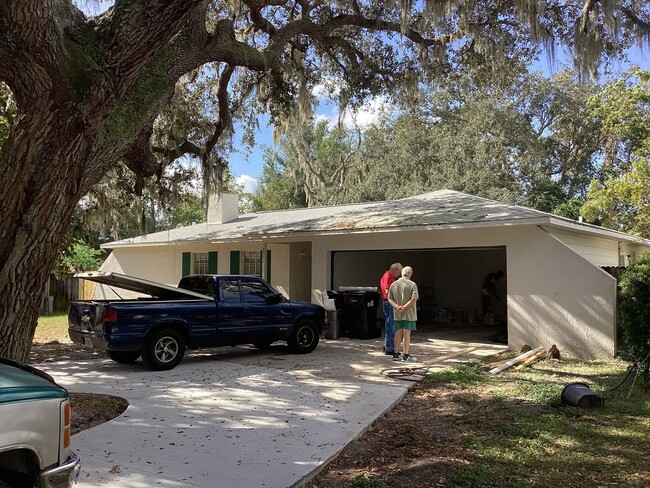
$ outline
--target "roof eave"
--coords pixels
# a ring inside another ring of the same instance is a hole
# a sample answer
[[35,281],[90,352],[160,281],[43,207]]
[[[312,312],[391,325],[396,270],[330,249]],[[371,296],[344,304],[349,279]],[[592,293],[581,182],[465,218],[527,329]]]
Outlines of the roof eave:
[[599,236],[616,240],[629,242],[645,246],[650,246],[650,240],[624,233],[624,232],[613,230],[587,223],[569,220],[559,217],[550,217],[549,226],[563,229],[567,229],[576,232],[593,235],[595,234]]

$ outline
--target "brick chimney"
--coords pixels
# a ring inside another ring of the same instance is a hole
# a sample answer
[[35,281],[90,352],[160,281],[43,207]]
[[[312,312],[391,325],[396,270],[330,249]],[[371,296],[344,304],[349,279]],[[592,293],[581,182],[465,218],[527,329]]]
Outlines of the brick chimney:
[[213,193],[208,196],[207,224],[225,223],[235,220],[239,217],[238,212],[238,195],[229,193],[222,192],[219,194]]

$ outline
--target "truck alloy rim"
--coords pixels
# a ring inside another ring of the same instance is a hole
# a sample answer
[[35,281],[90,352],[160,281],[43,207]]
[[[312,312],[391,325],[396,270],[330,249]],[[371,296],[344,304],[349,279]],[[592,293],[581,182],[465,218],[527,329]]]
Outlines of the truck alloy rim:
[[164,363],[168,362],[172,360],[177,356],[179,347],[177,342],[173,338],[169,337],[163,337],[156,343],[155,350],[155,355],[158,360]]
[[314,337],[314,333],[310,326],[302,326],[298,332],[297,336],[298,340],[298,344],[302,347],[306,347],[312,344]]

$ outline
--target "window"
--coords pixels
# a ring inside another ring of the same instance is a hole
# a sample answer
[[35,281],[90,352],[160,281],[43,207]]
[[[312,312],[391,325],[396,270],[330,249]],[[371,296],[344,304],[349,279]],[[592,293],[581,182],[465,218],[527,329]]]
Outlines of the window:
[[208,253],[194,253],[193,256],[194,261],[193,266],[193,274],[208,274],[208,268],[209,258]]
[[191,278],[185,278],[182,282],[183,288],[187,289],[206,295],[216,298],[216,286],[213,277],[193,277]]
[[266,298],[276,295],[274,291],[264,284],[258,281],[248,280],[242,280],[242,289],[244,302],[249,303],[265,303]]
[[241,301],[239,286],[238,280],[221,279],[221,300],[225,302],[232,303],[240,303]]
[[262,265],[261,252],[257,251],[251,252],[243,252],[243,274],[257,276],[262,277]]

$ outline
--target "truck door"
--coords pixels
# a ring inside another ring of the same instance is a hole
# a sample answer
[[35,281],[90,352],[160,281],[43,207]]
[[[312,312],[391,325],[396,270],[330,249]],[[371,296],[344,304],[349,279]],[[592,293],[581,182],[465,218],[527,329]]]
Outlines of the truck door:
[[256,342],[271,342],[284,338],[292,322],[291,304],[283,301],[278,302],[271,299],[278,297],[276,292],[261,280],[254,278],[242,278],[241,285],[245,319],[250,323],[251,328],[255,330]]
[[237,338],[243,331],[243,310],[239,280],[234,278],[220,278],[219,285],[218,320],[217,325],[217,343],[221,345],[226,344],[235,344],[240,343]]
[[276,296],[276,292],[267,285],[257,278],[220,278],[220,291],[218,333],[218,343],[223,344],[267,343],[284,338],[286,331],[291,325],[291,305],[285,302],[277,303],[269,303],[267,299]]

